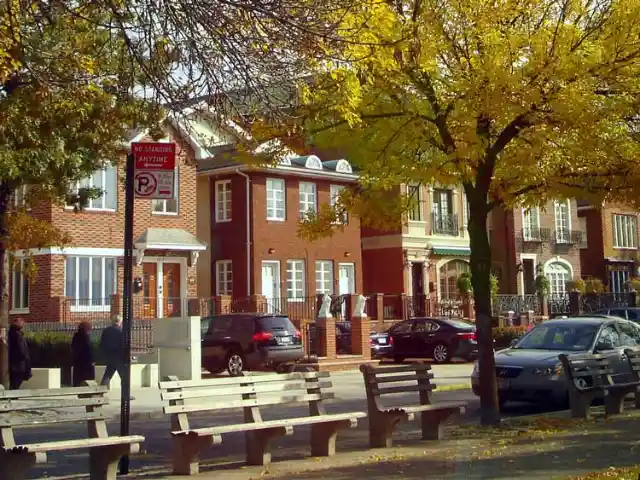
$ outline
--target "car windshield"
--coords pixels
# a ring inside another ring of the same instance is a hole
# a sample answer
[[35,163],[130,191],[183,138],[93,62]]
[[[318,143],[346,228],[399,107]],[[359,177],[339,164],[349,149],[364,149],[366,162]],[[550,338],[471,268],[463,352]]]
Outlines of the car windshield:
[[258,331],[295,331],[295,326],[291,322],[288,317],[280,316],[275,316],[271,317],[266,317],[258,318],[256,327]]
[[562,324],[542,324],[537,326],[521,339],[514,347],[518,349],[580,351],[587,350],[593,344],[594,338],[600,326],[589,324],[587,325],[578,323],[571,325],[564,323]]

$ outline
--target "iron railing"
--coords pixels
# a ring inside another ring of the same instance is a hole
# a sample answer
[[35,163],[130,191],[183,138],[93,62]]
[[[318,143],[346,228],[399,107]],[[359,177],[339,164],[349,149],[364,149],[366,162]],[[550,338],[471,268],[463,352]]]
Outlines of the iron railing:
[[548,228],[533,227],[529,228],[523,228],[520,234],[521,240],[525,243],[540,243],[549,241],[551,238],[551,229]]
[[431,235],[438,235],[459,236],[460,228],[457,215],[455,214],[439,215],[441,214],[431,213]]
[[517,315],[524,312],[532,311],[539,316],[542,312],[539,296],[535,294],[517,295],[510,295],[498,294],[493,299],[493,311],[495,316],[505,312],[513,311]]

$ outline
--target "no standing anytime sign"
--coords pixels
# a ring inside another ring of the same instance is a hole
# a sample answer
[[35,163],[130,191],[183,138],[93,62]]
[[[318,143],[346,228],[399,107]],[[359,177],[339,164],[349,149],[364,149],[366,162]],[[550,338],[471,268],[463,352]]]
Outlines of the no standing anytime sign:
[[134,184],[135,198],[158,199],[170,199],[174,197],[175,187],[175,177],[176,143],[132,143],[132,150],[135,166]]

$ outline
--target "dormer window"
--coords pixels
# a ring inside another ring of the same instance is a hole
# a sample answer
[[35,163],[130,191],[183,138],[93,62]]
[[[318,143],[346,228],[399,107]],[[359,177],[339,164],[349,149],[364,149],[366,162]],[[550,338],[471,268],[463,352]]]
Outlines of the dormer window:
[[336,172],[341,173],[352,174],[353,172],[352,168],[350,164],[347,160],[341,159],[337,161],[336,168]]
[[323,170],[323,166],[321,161],[317,156],[313,155],[312,155],[308,157],[307,158],[305,162],[305,168],[317,170]]

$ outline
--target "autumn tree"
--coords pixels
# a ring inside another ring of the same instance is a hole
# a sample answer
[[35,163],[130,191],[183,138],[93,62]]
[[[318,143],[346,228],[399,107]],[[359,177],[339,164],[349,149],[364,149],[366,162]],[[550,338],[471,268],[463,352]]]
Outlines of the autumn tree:
[[[384,212],[410,203],[394,193],[400,184],[429,184],[462,185],[469,203],[470,258],[480,352],[481,416],[483,424],[497,424],[499,418],[491,328],[490,278],[491,256],[486,221],[493,208],[540,204],[552,198],[585,197],[599,199],[632,195],[639,184],[638,143],[635,138],[640,76],[640,2],[636,0],[436,0],[403,0],[383,2],[362,0],[360,11],[343,17],[343,30],[352,31],[358,24],[358,40],[332,52],[336,61],[321,61],[309,66],[311,77],[298,85],[304,106],[278,134],[283,138],[305,136],[316,146],[341,149],[361,174],[363,188],[344,201],[342,205],[360,210],[364,223],[384,219]],[[306,226],[301,231],[311,237],[329,234],[333,226]]]

